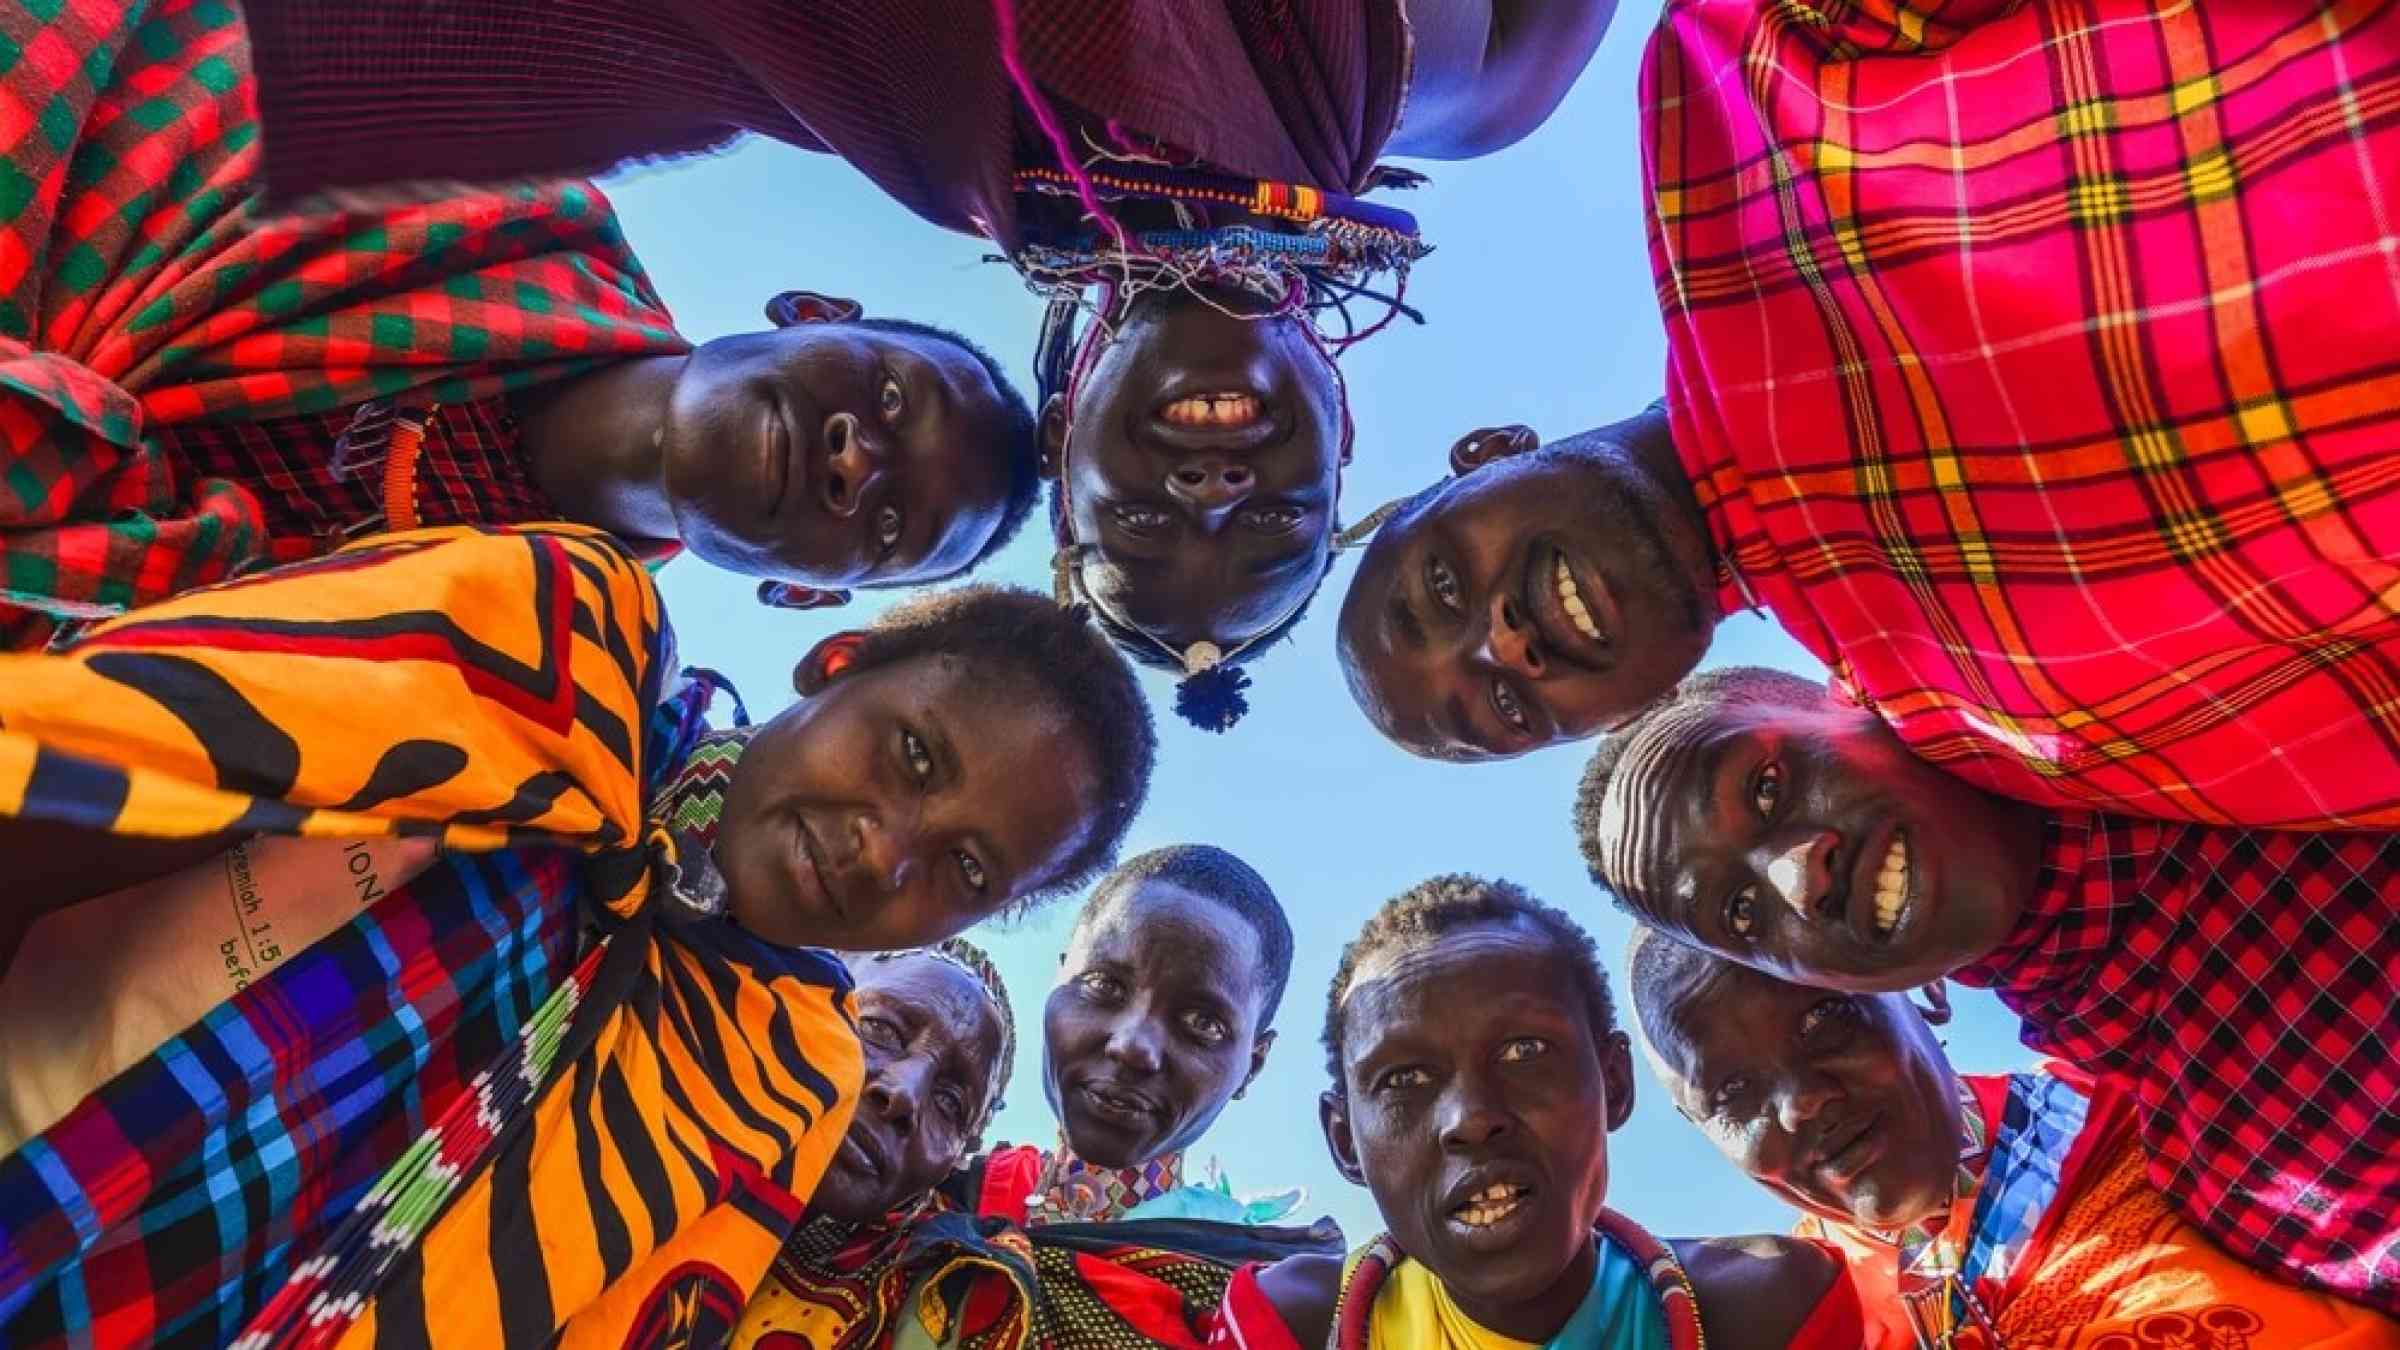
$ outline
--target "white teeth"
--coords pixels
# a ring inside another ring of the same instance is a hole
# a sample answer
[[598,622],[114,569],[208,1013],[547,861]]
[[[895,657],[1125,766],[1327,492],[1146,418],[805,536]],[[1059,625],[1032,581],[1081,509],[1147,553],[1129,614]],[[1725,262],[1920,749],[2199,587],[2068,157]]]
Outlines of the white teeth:
[[1554,581],[1563,606],[1571,620],[1586,637],[1596,641],[1601,640],[1602,635],[1586,604],[1574,579],[1563,558],[1558,558],[1554,565]]
[[1879,935],[1888,936],[1895,930],[1908,894],[1909,862],[1905,833],[1895,835],[1881,864],[1875,891],[1875,926]]

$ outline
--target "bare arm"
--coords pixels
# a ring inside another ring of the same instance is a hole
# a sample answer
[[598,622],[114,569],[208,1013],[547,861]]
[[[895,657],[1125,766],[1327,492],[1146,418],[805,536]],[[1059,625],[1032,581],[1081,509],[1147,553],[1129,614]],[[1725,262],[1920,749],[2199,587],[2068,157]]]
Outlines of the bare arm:
[[1299,1255],[1286,1258],[1258,1272],[1258,1285],[1301,1347],[1326,1345],[1332,1329],[1340,1287],[1342,1258],[1328,1255]]
[[1403,121],[1389,148],[1396,153],[1438,159],[1465,159],[1495,152],[1527,136],[1550,116],[1588,64],[1613,15],[1616,0],[1405,0],[1414,38],[1414,71]]
[[[1761,1236],[1674,1240],[1671,1244],[1691,1279],[1698,1298],[1707,1344],[1727,1350],[1785,1350],[1833,1287],[1840,1272],[1839,1263],[1816,1245],[1793,1237]],[[1842,1297],[1856,1297],[1845,1288]]]
[[47,912],[179,871],[222,853],[246,836],[235,832],[194,839],[160,839],[114,835],[87,827],[14,817],[0,817],[0,910],[0,973],[5,973],[26,928]]

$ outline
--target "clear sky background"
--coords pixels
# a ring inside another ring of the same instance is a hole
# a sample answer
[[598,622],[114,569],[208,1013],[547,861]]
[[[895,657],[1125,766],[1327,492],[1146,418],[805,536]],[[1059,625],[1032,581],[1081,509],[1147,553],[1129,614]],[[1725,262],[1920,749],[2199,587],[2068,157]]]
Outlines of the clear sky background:
[[[1567,746],[1501,765],[1452,766],[1418,760],[1384,743],[1351,705],[1332,656],[1332,626],[1354,564],[1342,562],[1293,639],[1252,663],[1251,713],[1230,735],[1201,734],[1171,714],[1172,683],[1145,670],[1161,731],[1159,771],[1126,853],[1177,842],[1211,842],[1244,857],[1272,883],[1292,916],[1298,951],[1270,1065],[1245,1100],[1233,1103],[1193,1155],[1221,1159],[1239,1191],[1306,1185],[1309,1214],[1331,1212],[1355,1245],[1380,1230],[1370,1198],[1332,1170],[1315,1118],[1326,1075],[1318,1042],[1324,994],[1340,950],[1381,902],[1434,872],[1464,871],[1507,877],[1571,913],[1594,933],[1616,985],[1629,926],[1587,882],[1567,821],[1587,747]],[[1455,436],[1475,426],[1522,421],[1551,439],[1616,420],[1645,407],[1662,389],[1663,345],[1644,242],[1635,91],[1638,63],[1658,6],[1651,0],[1626,0],[1595,62],[1555,117],[1530,139],[1493,158],[1461,164],[1419,164],[1435,181],[1403,199],[1438,250],[1413,275],[1409,296],[1430,322],[1388,330],[1344,359],[1359,430],[1341,504],[1345,523],[1434,478]],[[874,313],[941,322],[995,351],[1027,394],[1039,306],[1008,267],[984,262],[986,246],[912,217],[837,160],[755,140],[720,158],[643,169],[607,184],[631,238],[687,336],[697,341],[762,327],[764,300],[787,287],[852,295]],[[1638,1064],[1635,1115],[1611,1140],[1611,1204],[1661,1234],[1681,1236],[1785,1228],[1791,1213],[1721,1160]],[[818,637],[872,615],[882,602],[796,615],[760,608],[749,583],[686,560],[664,570],[663,586],[685,659],[727,673],[762,720],[790,702],[789,669]],[[991,1140],[1050,1143],[1056,1131],[1042,1093],[1040,1015],[1075,902],[1063,900],[1013,926],[970,934],[993,951],[1014,994],[1021,1036],[1013,1084]],[[2027,1066],[2011,1017],[1984,993],[1957,991],[1958,1017],[1944,1037],[1962,1070]],[[1710,664],[1769,664],[1820,677],[1823,669],[1768,621],[1741,616],[1721,628]],[[1048,590],[1049,535],[1037,518],[982,577]]]

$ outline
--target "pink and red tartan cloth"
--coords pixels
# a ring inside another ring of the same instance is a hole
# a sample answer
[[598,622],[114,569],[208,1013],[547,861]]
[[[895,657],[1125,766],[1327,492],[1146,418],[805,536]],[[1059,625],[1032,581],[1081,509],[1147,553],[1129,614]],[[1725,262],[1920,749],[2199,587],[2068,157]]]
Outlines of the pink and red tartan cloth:
[[1990,988],[2023,1019],[2025,1045],[2126,1085],[2138,1107],[2150,1182],[2238,1260],[2400,1315],[2400,835],[2225,829],[2084,813],[2055,818],[2046,830],[2041,891],[2002,947],[1952,977],[1965,985]]
[[1641,81],[1651,247],[1666,329],[1672,430],[1723,552],[1771,612],[1923,755],[1989,789],[2054,807],[2253,826],[2390,829],[2400,824],[2400,223],[2400,9],[2387,3],[2259,4],[2137,0],[1669,0]]
[[573,181],[527,186],[380,212],[262,220],[251,207],[259,176],[259,126],[242,12],[224,0],[60,0],[0,9],[0,648],[38,643],[57,620],[109,614],[226,576],[268,556],[267,527],[251,487],[182,472],[153,439],[163,428],[324,414],[403,394],[423,402],[461,403],[568,376],[605,360],[686,350],[597,189]]

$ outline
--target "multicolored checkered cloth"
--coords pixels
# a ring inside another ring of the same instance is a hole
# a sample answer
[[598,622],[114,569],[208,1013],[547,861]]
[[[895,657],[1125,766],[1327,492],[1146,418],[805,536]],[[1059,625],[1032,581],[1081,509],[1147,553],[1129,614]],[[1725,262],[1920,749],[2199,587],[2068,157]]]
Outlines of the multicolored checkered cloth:
[[553,183],[382,211],[262,221],[249,205],[259,174],[259,128],[242,13],[226,0],[45,0],[0,11],[0,462],[0,636],[26,646],[55,619],[104,616],[226,575],[264,556],[260,503],[240,484],[179,474],[150,438],[159,427],[325,413],[401,393],[452,404],[561,378],[608,360],[687,349],[623,240],[607,201],[587,183]]
[[2400,1313],[2400,997],[2400,836],[2239,830],[2087,814],[2054,819],[2046,830],[2041,888],[2014,933],[1995,953],[1953,975],[1962,984],[1993,989],[2024,1021],[2023,1042],[2092,1073],[2126,1079],[2139,1109],[2150,1180],[2181,1211],[2238,1258],[2391,1313]]
[[1650,242],[1667,335],[1671,428],[1720,549],[1777,618],[1923,755],[1997,792],[2057,807],[2283,829],[2400,826],[2400,198],[2400,8],[2361,0],[2277,6],[2158,0],[1670,0],[1650,48],[1642,83]]
[[450,854],[394,896],[236,995],[0,1164],[0,1321],[10,1345],[226,1345],[388,1167],[520,1031],[576,956],[573,850],[530,848],[500,854]]

